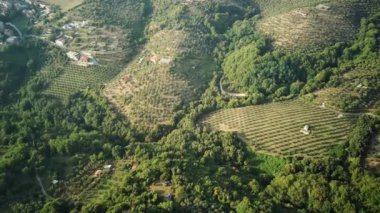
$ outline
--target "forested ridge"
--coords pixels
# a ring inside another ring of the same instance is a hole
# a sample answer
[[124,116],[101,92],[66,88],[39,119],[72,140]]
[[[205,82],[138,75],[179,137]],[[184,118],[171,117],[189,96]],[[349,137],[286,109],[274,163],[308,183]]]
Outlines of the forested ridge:
[[[198,98],[175,108],[170,124],[146,128],[134,124],[103,96],[105,84],[80,89],[64,99],[43,93],[55,78],[64,72],[61,64],[69,63],[63,50],[34,39],[26,39],[18,45],[10,45],[0,50],[0,212],[231,212],[380,212],[380,181],[378,173],[367,168],[366,160],[380,129],[379,83],[380,13],[361,18],[359,34],[350,42],[341,42],[317,52],[291,51],[274,47],[272,39],[256,29],[257,22],[261,19],[260,2],[250,1],[150,1],[88,0],[72,12],[92,20],[97,20],[96,25],[114,25],[123,28],[130,37],[126,46],[136,49],[132,54],[138,54],[138,49],[148,43],[156,33],[164,30],[183,31],[187,33],[185,50],[178,61],[186,63],[188,56],[210,55],[214,71],[171,65],[170,71],[194,84],[203,84],[196,90]],[[327,96],[326,101],[334,110],[354,116],[351,129],[344,143],[334,145],[324,157],[318,158],[297,155],[284,157],[261,154],[246,142],[239,132],[224,132],[211,130],[200,123],[203,117],[217,110],[298,99],[308,104],[320,103],[320,90],[337,89],[341,94]],[[222,96],[218,81],[223,77],[223,85],[230,91],[246,93],[247,97],[242,98]],[[50,75],[47,79],[40,71],[47,67]],[[123,13],[124,9],[131,7],[134,13]]]

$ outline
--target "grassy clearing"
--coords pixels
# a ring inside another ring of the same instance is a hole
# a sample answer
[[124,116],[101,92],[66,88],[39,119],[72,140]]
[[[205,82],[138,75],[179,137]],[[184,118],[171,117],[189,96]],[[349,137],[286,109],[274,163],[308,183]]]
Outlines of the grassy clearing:
[[[369,15],[371,8],[380,8],[380,3],[373,1],[364,2],[354,1],[345,1],[337,0],[327,1],[323,0],[285,1],[271,0],[273,1],[258,1],[262,8],[263,19],[258,22],[257,28],[274,39],[275,46],[287,49],[299,49],[307,51],[312,51],[322,49],[337,42],[342,42],[351,41],[358,31],[358,28],[361,17]],[[324,5],[328,9],[320,9],[319,5]]]
[[[322,109],[315,106],[305,104],[298,100],[294,100],[285,102],[239,108],[222,110],[212,113],[201,120],[202,125],[215,130],[231,132],[237,132],[250,145],[258,152],[285,156],[292,155],[311,156],[318,157],[326,155],[331,147],[345,141],[352,124],[351,119],[346,116],[342,118],[338,118],[338,114],[327,109]],[[306,125],[310,125],[311,135],[305,135],[299,131]]]
[[275,176],[277,174],[281,172],[283,168],[286,163],[286,160],[285,160],[280,157],[268,155],[257,153],[252,152],[250,159],[253,163],[252,165],[257,165],[257,169],[266,174]]
[[57,5],[64,11],[67,11],[83,3],[85,1],[83,0],[45,0],[47,3]]
[[166,186],[162,183],[156,183],[152,185],[151,184],[150,189],[151,191],[157,193],[159,196],[164,197],[171,193],[173,193],[173,191],[171,187],[172,186]]

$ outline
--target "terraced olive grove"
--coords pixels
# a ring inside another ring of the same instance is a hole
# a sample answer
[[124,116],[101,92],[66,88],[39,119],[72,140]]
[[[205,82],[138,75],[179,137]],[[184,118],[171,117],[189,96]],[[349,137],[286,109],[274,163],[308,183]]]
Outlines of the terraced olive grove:
[[80,90],[85,89],[88,87],[94,87],[96,88],[111,80],[115,76],[118,74],[121,69],[120,65],[108,65],[89,67],[84,67],[72,64],[63,65],[61,73],[56,76],[54,76],[48,68],[44,71],[41,72],[41,75],[50,82],[44,94],[52,95],[59,98],[65,98],[74,93]]
[[[219,110],[208,115],[199,122],[204,126],[214,130],[230,132],[237,132],[248,144],[252,146],[259,152],[284,156],[297,155],[321,157],[327,154],[330,148],[345,141],[350,130],[352,118],[345,116],[341,117],[338,113],[311,105],[305,104],[298,100],[240,108]],[[310,135],[306,135],[301,132],[305,125],[308,125],[310,129]]]
[[[132,121],[143,126],[154,126],[158,124],[170,124],[171,120],[176,108],[181,104],[192,100],[196,95],[194,92],[201,87],[203,83],[202,78],[197,78],[197,73],[201,68],[205,75],[212,72],[212,62],[207,58],[196,57],[194,53],[189,53],[189,47],[197,44],[191,43],[195,41],[186,32],[177,30],[165,30],[159,32],[151,38],[141,54],[140,54],[128,65],[124,71],[105,87],[104,94],[109,100],[113,104],[125,115]],[[193,76],[186,76],[192,72]],[[186,62],[182,61],[186,58]]]
[[358,31],[358,27],[360,23],[360,17],[367,16],[380,8],[380,3],[376,1],[334,0],[327,1],[325,0],[293,1],[280,1],[275,0],[271,1],[257,1],[262,11],[263,18],[258,22],[257,27],[260,31],[273,38],[275,47],[290,49],[300,49],[306,51],[313,51],[322,49],[337,42],[343,42],[352,41]]

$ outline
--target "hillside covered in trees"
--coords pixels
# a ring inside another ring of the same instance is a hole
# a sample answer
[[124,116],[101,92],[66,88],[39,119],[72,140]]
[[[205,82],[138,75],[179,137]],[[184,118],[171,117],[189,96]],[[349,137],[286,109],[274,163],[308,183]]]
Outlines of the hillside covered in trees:
[[[33,4],[20,0],[16,2],[43,14],[24,22],[23,33],[14,43],[6,39],[0,41],[0,212],[270,212],[380,212],[380,205],[380,5],[374,1],[323,1],[203,0],[85,0],[63,10],[51,1],[47,5]],[[21,24],[13,18],[16,12],[8,12],[0,4],[0,36],[14,33],[7,23]],[[289,36],[293,23],[308,36],[320,26],[327,42],[321,42],[320,37],[300,38]],[[330,38],[328,33],[337,22],[353,30],[344,35],[346,28],[339,28]],[[315,22],[332,17],[338,18],[336,22]],[[302,23],[290,21],[306,13]],[[12,3],[3,3],[12,10],[17,7]],[[284,22],[291,27],[280,28]],[[97,63],[90,64],[90,58]]]

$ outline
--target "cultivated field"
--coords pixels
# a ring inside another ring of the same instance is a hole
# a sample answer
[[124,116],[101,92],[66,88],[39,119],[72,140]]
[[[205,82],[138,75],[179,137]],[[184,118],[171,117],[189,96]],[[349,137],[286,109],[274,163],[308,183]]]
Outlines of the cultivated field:
[[380,84],[380,71],[375,67],[378,65],[367,63],[369,64],[360,65],[349,71],[340,76],[340,80],[341,84],[333,88],[329,87],[318,91],[314,93],[314,103],[319,104],[324,103],[330,108],[335,108],[335,110],[341,110],[336,104],[340,102],[336,100],[343,97],[343,95],[352,97],[351,102],[356,99],[358,100],[369,94],[366,101],[360,101],[366,105],[361,106],[360,111],[372,112],[375,108],[380,106],[380,91],[376,88],[379,88]]
[[[319,157],[327,154],[328,150],[335,145],[344,142],[348,134],[351,127],[351,119],[346,116],[339,118],[338,113],[311,105],[305,104],[298,100],[293,100],[285,102],[231,109],[222,110],[212,113],[201,120],[201,124],[214,130],[233,132],[237,132],[247,143],[255,148],[258,152],[284,156],[293,155],[298,155]],[[309,125],[311,133],[310,136],[300,132],[305,125]]]
[[64,98],[82,89],[89,87],[98,87],[112,79],[112,78],[118,74],[121,68],[117,65],[113,65],[105,66],[107,65],[88,67],[84,67],[72,64],[67,64],[62,67],[62,73],[55,76],[48,68],[41,72],[41,75],[50,82],[48,88],[43,92],[46,94],[55,96],[59,98]]
[[63,11],[67,11],[83,3],[84,0],[45,0],[46,2],[50,4],[54,4],[57,5],[61,7]]
[[153,36],[140,54],[127,67],[124,71],[109,84],[104,88],[104,94],[108,99],[114,105],[134,123],[149,127],[155,126],[159,124],[170,124],[173,115],[177,107],[193,99],[196,95],[195,91],[203,82],[202,78],[196,76],[198,72],[201,68],[204,73],[211,73],[212,66],[210,66],[209,58],[205,57],[190,57],[188,51],[189,40],[186,32],[175,30],[165,30],[159,32]]
[[275,46],[288,49],[298,49],[310,51],[320,49],[338,42],[343,42],[352,40],[357,32],[361,16],[367,16],[370,7],[379,8],[380,6],[379,2],[371,1],[362,2],[349,0],[345,1],[339,0],[313,0],[297,1],[293,0],[285,1],[273,0],[271,1],[259,1],[263,17],[257,24],[257,28],[274,39]]

